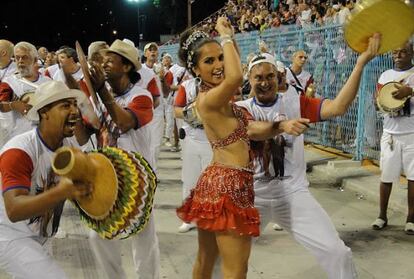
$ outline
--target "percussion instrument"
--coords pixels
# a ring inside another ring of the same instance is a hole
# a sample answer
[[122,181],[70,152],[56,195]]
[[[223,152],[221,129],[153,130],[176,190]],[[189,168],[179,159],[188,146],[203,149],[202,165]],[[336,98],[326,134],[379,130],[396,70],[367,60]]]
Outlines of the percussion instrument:
[[88,197],[73,201],[79,212],[83,221],[103,238],[108,239],[124,239],[139,232],[145,227],[149,220],[152,209],[154,196],[157,184],[155,174],[146,160],[139,154],[135,152],[128,152],[118,148],[108,147],[85,154],[78,149],[70,147],[63,147],[57,150],[52,162],[52,169],[58,175],[67,177],[75,181],[89,182],[93,184],[93,193]]
[[80,104],[78,104],[79,109],[81,110],[82,114],[87,122],[92,125],[96,129],[100,129],[101,125],[100,121],[98,117],[95,112],[99,106],[95,90],[92,85],[90,77],[89,68],[87,60],[82,48],[78,41],[75,42],[76,47],[76,51],[78,56],[79,63],[81,67],[83,74],[83,79],[89,92],[91,96],[91,103],[88,98],[87,102],[83,102]]
[[184,121],[188,123],[191,127],[196,128],[202,128],[203,126],[202,122],[197,110],[195,99],[194,101],[187,104],[183,109],[183,111]]
[[347,19],[344,26],[345,30],[345,39],[350,47],[355,51],[361,53],[367,49],[369,37],[378,32],[382,35],[381,45],[378,53],[382,54],[401,46],[407,41],[414,32],[414,8],[401,0],[363,0],[356,4],[350,15]]
[[92,85],[91,78],[90,80],[89,68],[87,60],[82,48],[79,42],[77,40],[75,43],[76,47],[76,51],[78,56],[79,63],[81,67],[83,74],[83,78],[86,84],[88,90],[91,95],[94,107],[98,105],[98,102],[95,90]]
[[385,113],[389,114],[391,116],[397,116],[399,115],[399,111],[403,108],[406,101],[409,97],[404,98],[402,99],[398,99],[394,98],[392,94],[398,89],[394,86],[401,84],[397,82],[388,82],[379,90],[377,98],[377,104],[380,110]]

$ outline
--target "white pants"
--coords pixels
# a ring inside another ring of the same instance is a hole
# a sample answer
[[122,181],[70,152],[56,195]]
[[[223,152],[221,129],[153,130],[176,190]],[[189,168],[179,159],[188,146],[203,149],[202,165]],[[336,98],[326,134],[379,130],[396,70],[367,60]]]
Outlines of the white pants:
[[150,122],[151,132],[151,144],[150,148],[153,159],[154,165],[152,166],[154,171],[156,171],[157,167],[158,157],[159,156],[162,139],[164,127],[164,117],[162,116],[154,115],[154,119]]
[[160,255],[158,241],[155,231],[155,227],[152,214],[148,223],[144,230],[137,235],[132,236],[125,240],[112,240],[102,239],[96,232],[91,230],[89,236],[89,241],[97,260],[98,264],[107,276],[110,279],[126,279],[127,277],[125,272],[122,267],[121,250],[121,241],[126,243],[127,247],[132,247],[132,252],[135,271],[139,276],[140,279],[158,279],[160,270]]
[[67,278],[64,272],[50,256],[45,247],[31,238],[24,238],[11,241],[0,241],[0,268],[3,269],[15,279],[57,279],[55,278],[63,279]]
[[207,142],[200,142],[193,139],[187,136],[184,140],[182,144],[182,153],[183,159],[182,170],[183,192],[183,200],[189,195],[191,190],[195,187],[199,177],[201,173],[208,165],[212,159],[212,150],[210,144]]
[[260,197],[255,197],[255,206],[259,211],[261,220],[261,232],[269,222],[276,222],[293,236],[295,240],[305,247],[311,254],[315,256],[318,262],[328,275],[329,279],[350,279],[357,278],[356,271],[352,259],[352,251],[343,242],[339,237],[329,217],[325,211],[314,198],[307,189],[301,190],[277,199],[264,199]]
[[165,118],[166,122],[165,133],[165,137],[170,139],[173,137],[174,123],[174,106],[171,104],[169,104],[165,103]]
[[381,175],[381,181],[385,183],[391,183],[399,180],[402,170],[405,173],[408,180],[414,180],[414,133],[399,135],[392,135],[384,131],[381,140],[381,155],[380,159]]

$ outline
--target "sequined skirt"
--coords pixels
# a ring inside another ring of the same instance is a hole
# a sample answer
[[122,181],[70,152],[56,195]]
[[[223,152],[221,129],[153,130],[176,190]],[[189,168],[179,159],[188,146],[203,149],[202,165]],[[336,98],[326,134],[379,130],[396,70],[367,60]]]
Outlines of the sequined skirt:
[[204,170],[199,179],[196,186],[180,208],[177,209],[177,214],[180,219],[187,223],[195,222],[198,228],[209,231],[218,232],[232,231],[240,235],[244,235],[259,236],[259,214],[254,205],[253,174],[251,170],[214,164],[209,166]]

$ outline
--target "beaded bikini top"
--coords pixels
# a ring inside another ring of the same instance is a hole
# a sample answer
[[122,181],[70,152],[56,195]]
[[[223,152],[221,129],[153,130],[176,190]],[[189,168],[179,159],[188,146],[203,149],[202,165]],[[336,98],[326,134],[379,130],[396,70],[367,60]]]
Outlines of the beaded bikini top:
[[238,121],[238,125],[236,129],[230,134],[226,137],[225,138],[211,141],[211,145],[213,149],[222,148],[238,141],[238,140],[242,140],[249,144],[250,147],[250,143],[249,138],[247,134],[247,130],[248,120],[246,116],[243,112],[242,109],[233,103],[232,107],[234,114]]

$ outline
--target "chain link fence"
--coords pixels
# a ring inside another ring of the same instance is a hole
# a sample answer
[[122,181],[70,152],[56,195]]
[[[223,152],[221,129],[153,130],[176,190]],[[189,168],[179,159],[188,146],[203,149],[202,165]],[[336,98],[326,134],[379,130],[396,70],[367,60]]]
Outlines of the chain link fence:
[[[240,49],[242,63],[246,63],[247,56],[251,53],[258,53],[261,40],[266,43],[269,52],[275,55],[276,59],[283,62],[286,66],[290,65],[292,54],[296,51],[302,49],[308,53],[308,60],[305,69],[314,76],[317,97],[333,99],[337,95],[349,76],[356,62],[358,54],[351,50],[344,40],[344,33],[341,26],[333,26],[299,28],[295,26],[287,26],[277,29],[269,29],[261,33],[256,31],[247,33],[236,34],[235,38]],[[376,57],[365,67],[358,94],[346,115],[312,125],[304,137],[306,141],[337,149],[353,155],[355,160],[361,160],[365,158],[379,160],[380,140],[382,130],[382,115],[375,110],[375,102],[374,97],[377,81],[381,73],[386,70],[392,68],[391,55],[387,54]],[[178,44],[159,47],[161,52],[166,51],[172,55],[175,61],[177,61]]]

